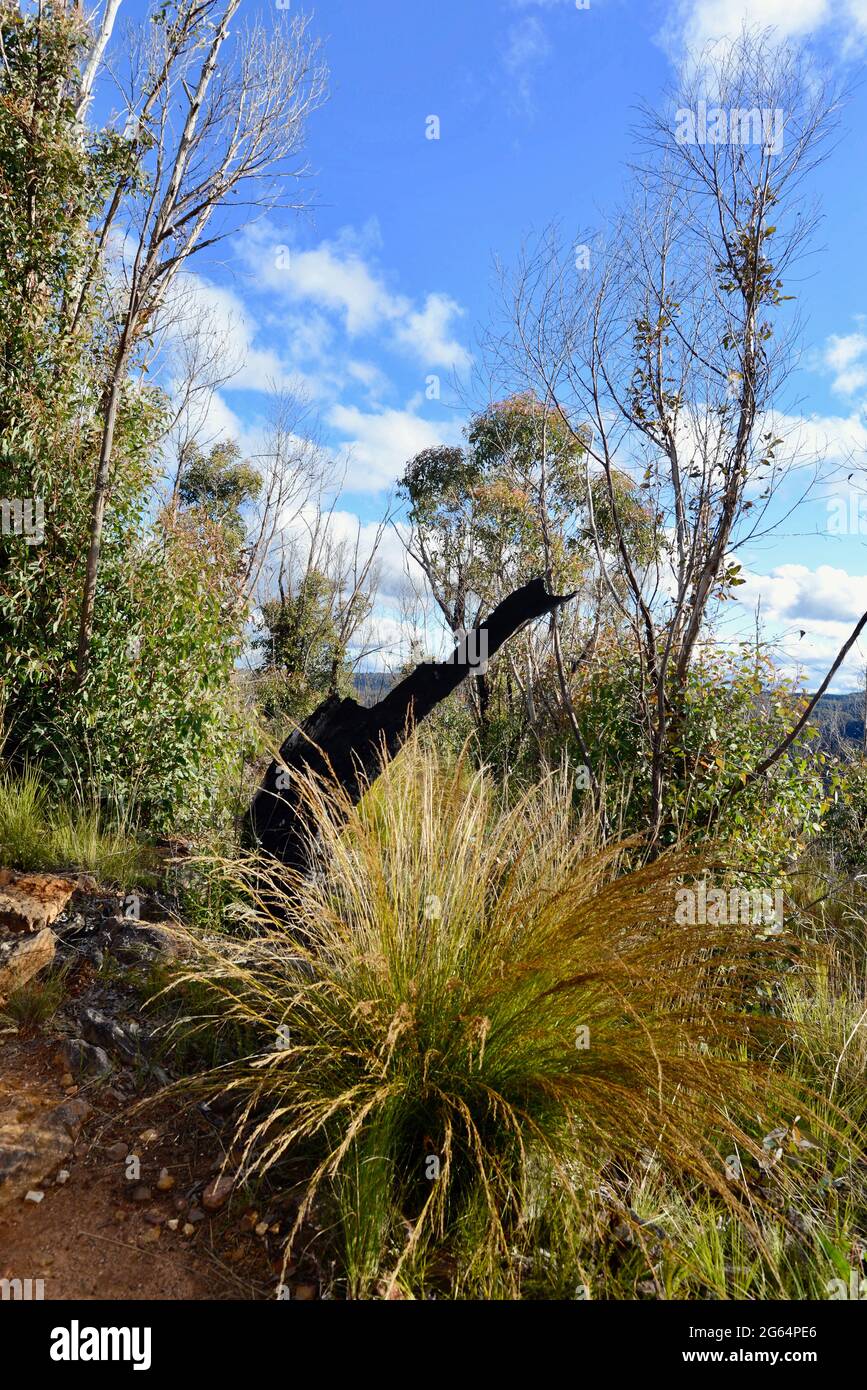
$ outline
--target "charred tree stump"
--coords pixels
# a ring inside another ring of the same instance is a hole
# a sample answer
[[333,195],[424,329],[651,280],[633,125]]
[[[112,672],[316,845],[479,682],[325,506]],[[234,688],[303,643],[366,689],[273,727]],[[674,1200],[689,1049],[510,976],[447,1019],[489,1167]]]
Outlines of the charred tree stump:
[[271,763],[249,809],[246,821],[247,840],[297,873],[310,873],[312,840],[316,828],[291,793],[291,773],[308,771],[337,785],[354,805],[385,765],[400,750],[413,728],[476,669],[479,662],[471,660],[471,653],[480,653],[489,660],[524,624],[551,613],[575,595],[549,595],[540,577],[522,586],[497,605],[487,620],[460,642],[450,658],[441,663],[421,663],[373,707],[363,707],[353,698],[328,697],[283,743],[278,758]]

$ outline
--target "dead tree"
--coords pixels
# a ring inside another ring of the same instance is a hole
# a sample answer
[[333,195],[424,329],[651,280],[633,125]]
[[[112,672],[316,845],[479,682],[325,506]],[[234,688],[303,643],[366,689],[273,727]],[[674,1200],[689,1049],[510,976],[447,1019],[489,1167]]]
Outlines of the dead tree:
[[422,662],[375,705],[365,708],[352,698],[328,697],[283,743],[278,758],[271,763],[249,809],[246,828],[249,841],[291,869],[304,874],[311,870],[316,827],[301,800],[292,793],[292,774],[311,772],[339,790],[354,805],[390,759],[397,754],[414,728],[475,669],[468,657],[478,651],[489,659],[525,624],[555,611],[575,595],[550,595],[540,577],[515,590],[494,608],[488,619],[462,639],[449,659],[436,663]]

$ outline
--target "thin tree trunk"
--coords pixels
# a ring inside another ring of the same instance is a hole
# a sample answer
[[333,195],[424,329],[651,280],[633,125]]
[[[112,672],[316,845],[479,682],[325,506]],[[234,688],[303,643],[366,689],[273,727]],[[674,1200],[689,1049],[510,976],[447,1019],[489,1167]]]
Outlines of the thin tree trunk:
[[76,667],[76,685],[81,686],[87,673],[92,639],[97,581],[103,528],[108,495],[115,430],[127,355],[122,351],[119,357],[110,383],[92,503],[89,545],[85,570],[85,578],[81,609]]

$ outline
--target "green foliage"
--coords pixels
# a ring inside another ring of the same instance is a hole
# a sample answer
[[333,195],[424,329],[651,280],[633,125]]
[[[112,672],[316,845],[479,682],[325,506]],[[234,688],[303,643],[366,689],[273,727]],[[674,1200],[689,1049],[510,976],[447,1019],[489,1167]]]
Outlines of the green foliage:
[[830,791],[828,812],[823,823],[820,841],[822,850],[827,857],[832,874],[842,878],[848,875],[864,873],[867,868],[867,763],[860,756],[850,760],[838,759],[835,765],[837,774]]
[[180,500],[184,507],[200,514],[224,535],[228,544],[240,548],[244,540],[246,529],[242,511],[245,504],[259,495],[262,484],[261,475],[247,462],[241,461],[241,450],[233,440],[213,444],[206,455],[194,441],[189,445],[181,462],[178,490]]
[[[261,655],[261,673],[257,679],[257,702],[265,717],[284,727],[287,721],[301,721],[327,694],[349,695],[352,689],[352,670],[345,641],[337,617],[340,583],[326,573],[310,568],[288,590],[281,579],[280,597],[267,600],[261,605],[263,631],[254,638],[253,646]],[[368,599],[359,594],[356,601],[367,611]]]
[[53,1020],[68,998],[68,969],[62,968],[41,974],[11,994],[8,999],[0,1004],[0,1020],[11,1023],[24,1033],[36,1033]]
[[0,18],[6,63],[0,76],[0,290],[5,304],[0,340],[4,366],[0,387],[0,497],[42,504],[45,535],[4,535],[0,595],[0,701],[4,706],[5,756],[19,769],[33,762],[58,795],[87,780],[102,804],[123,803],[155,828],[168,825],[179,804],[195,818],[214,807],[236,726],[229,684],[245,616],[233,587],[238,561],[238,511],[243,497],[255,495],[256,476],[224,445],[193,461],[185,482],[190,511],[151,515],[158,443],[167,405],[160,391],[130,378],[121,396],[110,495],[102,538],[93,645],[87,679],[79,686],[74,672],[82,588],[112,324],[112,309],[90,222],[113,182],[129,169],[130,151],[124,140],[79,129],[74,116],[75,67],[86,37],[80,20],[63,9],[27,18],[6,9]]
[[[702,831],[710,813],[786,735],[801,713],[802,698],[793,682],[780,678],[768,653],[746,643],[738,651],[728,652],[706,646],[689,668],[686,690],[672,708],[667,754],[665,810],[670,840]],[[816,747],[817,731],[809,724],[787,753],[762,780],[733,797],[714,824],[714,836],[731,845],[734,856],[757,872],[774,871],[791,864],[820,829],[835,779],[824,754]],[[650,795],[650,746],[646,727],[636,716],[636,673],[617,649],[598,651],[594,665],[582,671],[576,705],[589,738],[597,777],[606,786],[610,822],[630,832],[645,829]]]
[[[589,508],[593,507],[603,544],[612,538],[605,490],[598,480],[588,489],[585,471],[585,437],[528,391],[497,403],[469,421],[466,449],[435,448],[422,451],[408,465],[400,485],[416,541],[453,628],[470,626],[476,619],[478,607],[489,607],[511,589],[547,571],[556,593],[578,589],[595,556],[587,531]],[[627,476],[618,474],[614,480],[624,527],[640,556],[651,542],[648,520]]]

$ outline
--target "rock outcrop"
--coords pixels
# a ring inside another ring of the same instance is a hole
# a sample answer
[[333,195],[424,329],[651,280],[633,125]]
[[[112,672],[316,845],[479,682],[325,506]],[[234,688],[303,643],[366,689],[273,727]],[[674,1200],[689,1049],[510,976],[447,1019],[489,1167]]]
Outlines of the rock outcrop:
[[24,1196],[55,1170],[71,1151],[83,1124],[91,1112],[91,1107],[80,1098],[73,1098],[55,1106],[41,1105],[25,1098],[0,1112],[0,1206]]
[[56,944],[55,936],[50,929],[46,928],[33,934],[19,935],[0,940],[0,1001],[7,999],[12,993],[23,986],[34,976],[54,960]]
[[79,884],[78,880],[58,875],[39,873],[23,873],[7,868],[0,868],[0,927],[7,927],[13,931],[36,932],[50,926],[64,909]]

